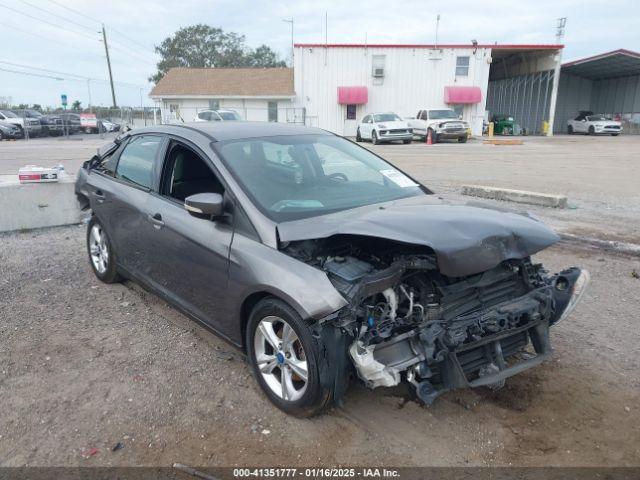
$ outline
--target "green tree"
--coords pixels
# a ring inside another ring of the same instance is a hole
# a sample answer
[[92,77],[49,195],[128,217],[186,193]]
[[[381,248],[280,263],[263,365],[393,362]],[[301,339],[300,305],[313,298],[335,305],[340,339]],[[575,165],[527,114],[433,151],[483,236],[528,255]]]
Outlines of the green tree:
[[161,58],[157,65],[158,71],[148,79],[157,83],[169,69],[176,67],[286,67],[285,62],[278,59],[278,55],[270,47],[263,45],[254,50],[246,46],[244,36],[233,32],[225,32],[221,29],[202,24],[197,24],[179,29],[173,36],[165,38],[155,49]]
[[81,110],[81,101],[77,100],[75,100],[72,104],[72,109],[75,110]]
[[32,109],[39,111],[42,111],[43,110],[41,105],[39,104],[33,104],[32,107]]

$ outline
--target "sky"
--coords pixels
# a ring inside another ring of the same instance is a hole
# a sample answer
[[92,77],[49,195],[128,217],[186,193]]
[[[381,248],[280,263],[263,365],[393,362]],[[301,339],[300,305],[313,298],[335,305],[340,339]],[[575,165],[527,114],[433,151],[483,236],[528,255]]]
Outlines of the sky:
[[436,15],[441,14],[438,43],[468,43],[474,38],[480,43],[555,43],[556,18],[567,17],[563,62],[620,48],[640,51],[640,11],[637,0],[618,0],[614,3],[588,0],[506,0],[402,1],[382,0],[352,1],[208,0],[0,0],[0,26],[2,47],[0,51],[0,100],[59,107],[61,94],[67,94],[70,103],[77,99],[86,107],[90,101],[95,106],[110,106],[111,100],[104,46],[101,40],[101,24],[105,23],[118,105],[134,106],[154,104],[147,96],[152,86],[147,79],[154,73],[158,58],[153,47],[182,27],[202,23],[245,35],[248,46],[270,45],[283,59],[290,59],[291,27],[284,19],[294,18],[294,39],[296,43],[323,43],[325,39],[325,11],[328,17],[328,43],[376,43],[434,43]]

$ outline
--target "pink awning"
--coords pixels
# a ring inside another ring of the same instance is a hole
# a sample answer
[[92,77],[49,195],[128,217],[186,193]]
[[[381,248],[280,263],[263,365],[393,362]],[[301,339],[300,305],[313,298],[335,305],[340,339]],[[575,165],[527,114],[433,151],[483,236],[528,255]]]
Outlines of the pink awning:
[[338,104],[366,104],[368,101],[368,91],[366,86],[343,86],[338,88]]
[[482,97],[481,88],[474,86],[449,86],[444,88],[444,102],[447,104],[467,104],[480,103]]

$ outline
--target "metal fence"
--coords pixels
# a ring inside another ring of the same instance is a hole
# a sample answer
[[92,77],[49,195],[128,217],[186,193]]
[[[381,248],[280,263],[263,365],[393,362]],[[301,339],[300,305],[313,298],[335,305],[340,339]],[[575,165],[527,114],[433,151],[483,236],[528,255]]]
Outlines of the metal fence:
[[495,115],[505,115],[513,117],[516,123],[529,134],[541,134],[543,121],[549,121],[549,108],[554,74],[552,70],[525,75],[521,75],[489,82],[487,94],[487,109],[490,113],[490,120]]
[[[248,107],[241,105],[220,107],[219,111],[232,111],[236,113],[240,120],[274,122],[287,123],[306,124],[307,120],[306,115],[306,110],[303,108],[284,106],[279,105],[273,108]],[[160,115],[159,122],[168,124],[173,123],[183,123],[197,121],[213,121],[219,116],[207,114],[213,110],[203,107],[186,107],[176,103],[176,104],[160,108]]]

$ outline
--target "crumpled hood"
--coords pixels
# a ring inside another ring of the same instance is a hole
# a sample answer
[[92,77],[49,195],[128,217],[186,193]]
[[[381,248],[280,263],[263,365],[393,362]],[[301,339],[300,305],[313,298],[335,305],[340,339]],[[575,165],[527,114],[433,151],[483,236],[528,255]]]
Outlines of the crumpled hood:
[[431,195],[427,195],[382,204],[343,211],[318,217],[282,223],[277,226],[281,242],[326,238],[337,234],[359,235],[383,238],[406,243],[428,246],[435,252],[441,274],[457,277],[483,272],[508,259],[522,259],[548,247],[559,241],[559,237],[545,225],[524,213],[494,208],[484,205],[470,203],[464,204],[451,204]]

